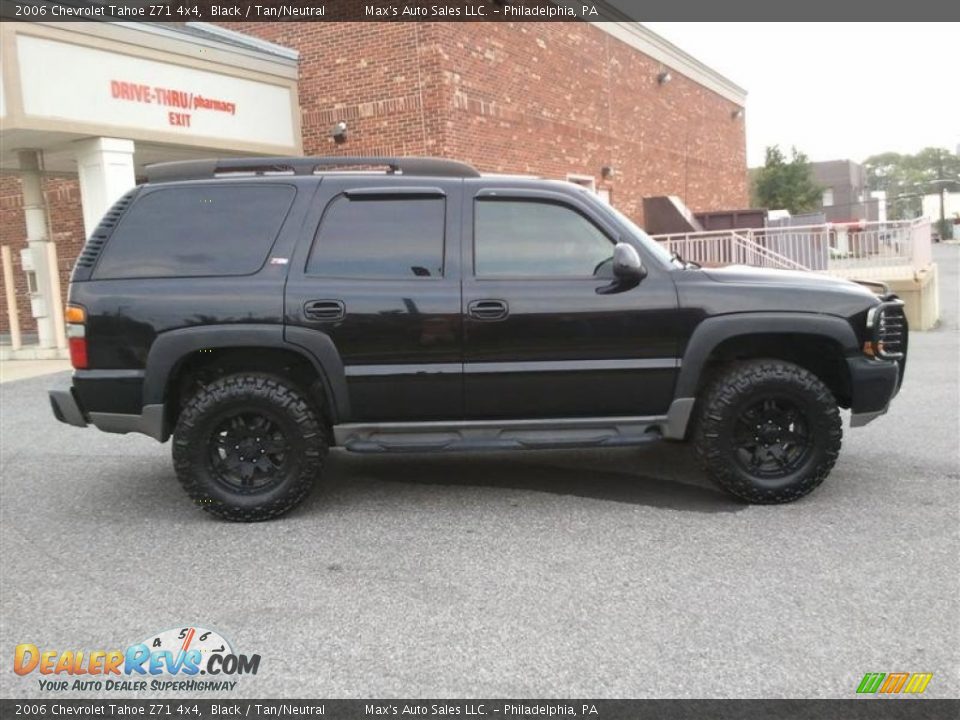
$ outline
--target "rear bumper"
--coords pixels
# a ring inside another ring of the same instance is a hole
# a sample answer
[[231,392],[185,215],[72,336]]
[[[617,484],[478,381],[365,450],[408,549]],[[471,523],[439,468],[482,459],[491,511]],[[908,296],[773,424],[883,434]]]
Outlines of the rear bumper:
[[161,442],[165,441],[169,436],[166,430],[164,419],[164,408],[162,404],[144,406],[141,413],[136,414],[101,412],[85,412],[77,398],[74,389],[49,391],[49,398],[54,416],[61,422],[77,427],[87,427],[89,422],[102,431],[122,434],[134,432],[147,435]]
[[49,397],[52,409],[56,419],[67,424],[79,427],[87,427],[87,422],[78,402],[75,397],[72,388],[68,390],[53,390],[49,391]]
[[851,427],[858,427],[866,424],[887,412],[890,402],[897,393],[901,382],[901,366],[895,361],[876,360],[865,356],[860,356],[847,359],[851,382],[852,393],[851,412],[852,410]]

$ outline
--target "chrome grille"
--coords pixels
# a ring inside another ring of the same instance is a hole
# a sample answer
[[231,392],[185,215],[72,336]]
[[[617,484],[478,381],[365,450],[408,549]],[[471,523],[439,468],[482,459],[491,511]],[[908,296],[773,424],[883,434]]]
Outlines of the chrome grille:
[[902,356],[906,347],[908,329],[902,303],[886,303],[880,308],[876,321],[875,333],[878,356],[886,358],[898,358]]

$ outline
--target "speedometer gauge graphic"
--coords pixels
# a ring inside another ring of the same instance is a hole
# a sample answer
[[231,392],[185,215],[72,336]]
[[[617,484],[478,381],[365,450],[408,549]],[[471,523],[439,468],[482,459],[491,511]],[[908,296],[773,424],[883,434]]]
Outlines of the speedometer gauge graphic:
[[169,651],[176,655],[180,652],[195,650],[201,653],[200,667],[205,666],[207,658],[213,654],[234,654],[229,642],[216,631],[197,626],[191,626],[166,630],[148,637],[141,642],[150,648],[151,652],[164,651]]

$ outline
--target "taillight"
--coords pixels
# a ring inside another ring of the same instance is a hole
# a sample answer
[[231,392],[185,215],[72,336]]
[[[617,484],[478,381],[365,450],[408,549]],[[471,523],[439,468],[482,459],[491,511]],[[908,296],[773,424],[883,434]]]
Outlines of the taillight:
[[88,364],[86,337],[70,337],[69,342],[70,360],[74,369],[86,369]]
[[75,369],[86,369],[88,365],[87,343],[86,336],[86,313],[84,308],[76,305],[68,305],[65,312],[66,326],[66,331],[69,347],[71,363]]

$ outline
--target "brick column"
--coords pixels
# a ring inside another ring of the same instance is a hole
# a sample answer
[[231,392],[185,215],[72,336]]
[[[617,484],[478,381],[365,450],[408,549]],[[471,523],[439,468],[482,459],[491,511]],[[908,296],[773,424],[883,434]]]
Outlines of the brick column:
[[39,348],[67,347],[65,337],[57,330],[62,327],[62,309],[60,305],[58,268],[52,260],[56,254],[50,240],[45,199],[42,189],[40,153],[32,150],[25,150],[18,153],[28,245],[27,253],[36,279],[36,291],[31,293],[31,311],[37,323]]

